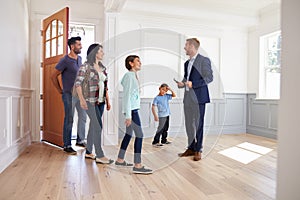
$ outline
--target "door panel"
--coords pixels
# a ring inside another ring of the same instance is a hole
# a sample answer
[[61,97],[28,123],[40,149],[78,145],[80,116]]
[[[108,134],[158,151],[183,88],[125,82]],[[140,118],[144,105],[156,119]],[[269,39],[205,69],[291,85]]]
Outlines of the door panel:
[[[69,17],[69,8],[67,7],[58,12],[43,20],[43,85],[43,131],[42,140],[52,143],[59,146],[63,146],[63,131],[64,109],[62,98],[52,83],[50,77],[54,70],[56,65],[59,61],[67,52],[68,25]],[[61,78],[60,79],[61,86],[62,85]]]

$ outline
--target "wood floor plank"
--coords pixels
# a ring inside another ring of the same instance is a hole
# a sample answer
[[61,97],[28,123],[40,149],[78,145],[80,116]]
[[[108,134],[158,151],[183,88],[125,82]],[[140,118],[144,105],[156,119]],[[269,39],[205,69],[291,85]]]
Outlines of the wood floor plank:
[[84,200],[83,196],[84,197],[93,197],[94,194],[100,194],[100,187],[98,179],[98,173],[99,169],[96,163],[91,159],[86,159],[84,163],[83,161],[81,173],[81,181],[82,179],[81,186],[81,195]]
[[[142,159],[143,164],[155,170],[152,175],[137,175],[132,173],[132,167],[128,168],[106,165],[96,164],[95,161],[84,157],[85,150],[77,147],[77,155],[69,155],[63,152],[61,148],[54,147],[41,142],[33,143],[6,169],[0,175],[0,185],[1,199],[10,200],[17,200],[70,199],[74,200],[105,199],[168,199],[172,200],[181,199],[221,200],[248,200],[275,199],[277,151],[277,144],[275,140],[247,134],[239,134],[237,135],[206,136],[206,143],[204,147],[203,160],[196,162],[191,157],[179,158],[176,154],[185,150],[186,144],[186,138],[172,137],[172,144],[157,149],[151,145],[152,138],[144,139]],[[217,152],[237,145],[247,142],[273,149],[272,151],[247,164],[242,163]],[[105,154],[110,158],[115,159],[119,148],[119,145],[115,146],[104,147]],[[132,139],[125,158],[129,163],[133,161],[133,141]]]
[[47,169],[46,169],[41,172],[44,172],[46,176],[37,195],[37,199],[59,199],[59,195],[60,195],[62,190],[64,179],[63,179],[65,171],[65,169],[67,166],[66,161],[69,156],[65,154],[62,150],[53,147],[51,154],[54,155],[49,157],[43,162],[47,165],[48,163],[48,165]]

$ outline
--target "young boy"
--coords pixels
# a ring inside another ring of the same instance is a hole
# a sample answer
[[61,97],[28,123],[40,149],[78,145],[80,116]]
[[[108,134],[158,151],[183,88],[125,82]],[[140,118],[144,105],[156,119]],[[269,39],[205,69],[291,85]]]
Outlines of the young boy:
[[[159,122],[159,123],[152,145],[155,146],[159,147],[164,145],[165,144],[171,144],[171,142],[167,140],[167,133],[169,126],[169,117],[170,113],[169,102],[172,98],[172,97],[176,97],[176,95],[170,88],[167,84],[163,83],[159,88],[159,94],[154,98],[152,106],[152,112],[154,116],[154,120]],[[158,110],[158,116],[155,110],[156,106]],[[167,94],[168,90],[170,90],[172,94]],[[161,135],[161,144],[159,143],[160,137]]]

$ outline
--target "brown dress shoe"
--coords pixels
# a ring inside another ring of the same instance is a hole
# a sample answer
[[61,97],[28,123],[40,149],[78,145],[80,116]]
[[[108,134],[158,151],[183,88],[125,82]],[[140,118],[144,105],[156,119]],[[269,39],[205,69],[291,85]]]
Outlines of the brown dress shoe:
[[201,160],[201,152],[195,152],[194,155],[194,161],[198,161]]
[[188,149],[183,153],[179,153],[178,156],[181,157],[193,156],[195,153],[193,150],[189,149]]

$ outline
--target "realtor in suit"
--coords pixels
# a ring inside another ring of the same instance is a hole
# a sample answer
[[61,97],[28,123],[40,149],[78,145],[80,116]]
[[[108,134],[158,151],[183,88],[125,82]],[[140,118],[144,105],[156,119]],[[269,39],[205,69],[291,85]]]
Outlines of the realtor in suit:
[[194,161],[198,161],[201,160],[201,156],[203,139],[203,130],[205,111],[205,105],[210,102],[209,92],[207,85],[208,83],[212,82],[213,78],[210,59],[199,54],[198,50],[200,46],[200,43],[197,38],[191,38],[186,40],[185,47],[186,54],[191,58],[185,62],[184,67],[184,77],[182,82],[177,82],[178,88],[184,88],[185,90],[183,104],[184,102],[184,110],[186,131],[188,139],[188,147],[186,151],[177,155],[181,157],[190,156],[194,156]]

